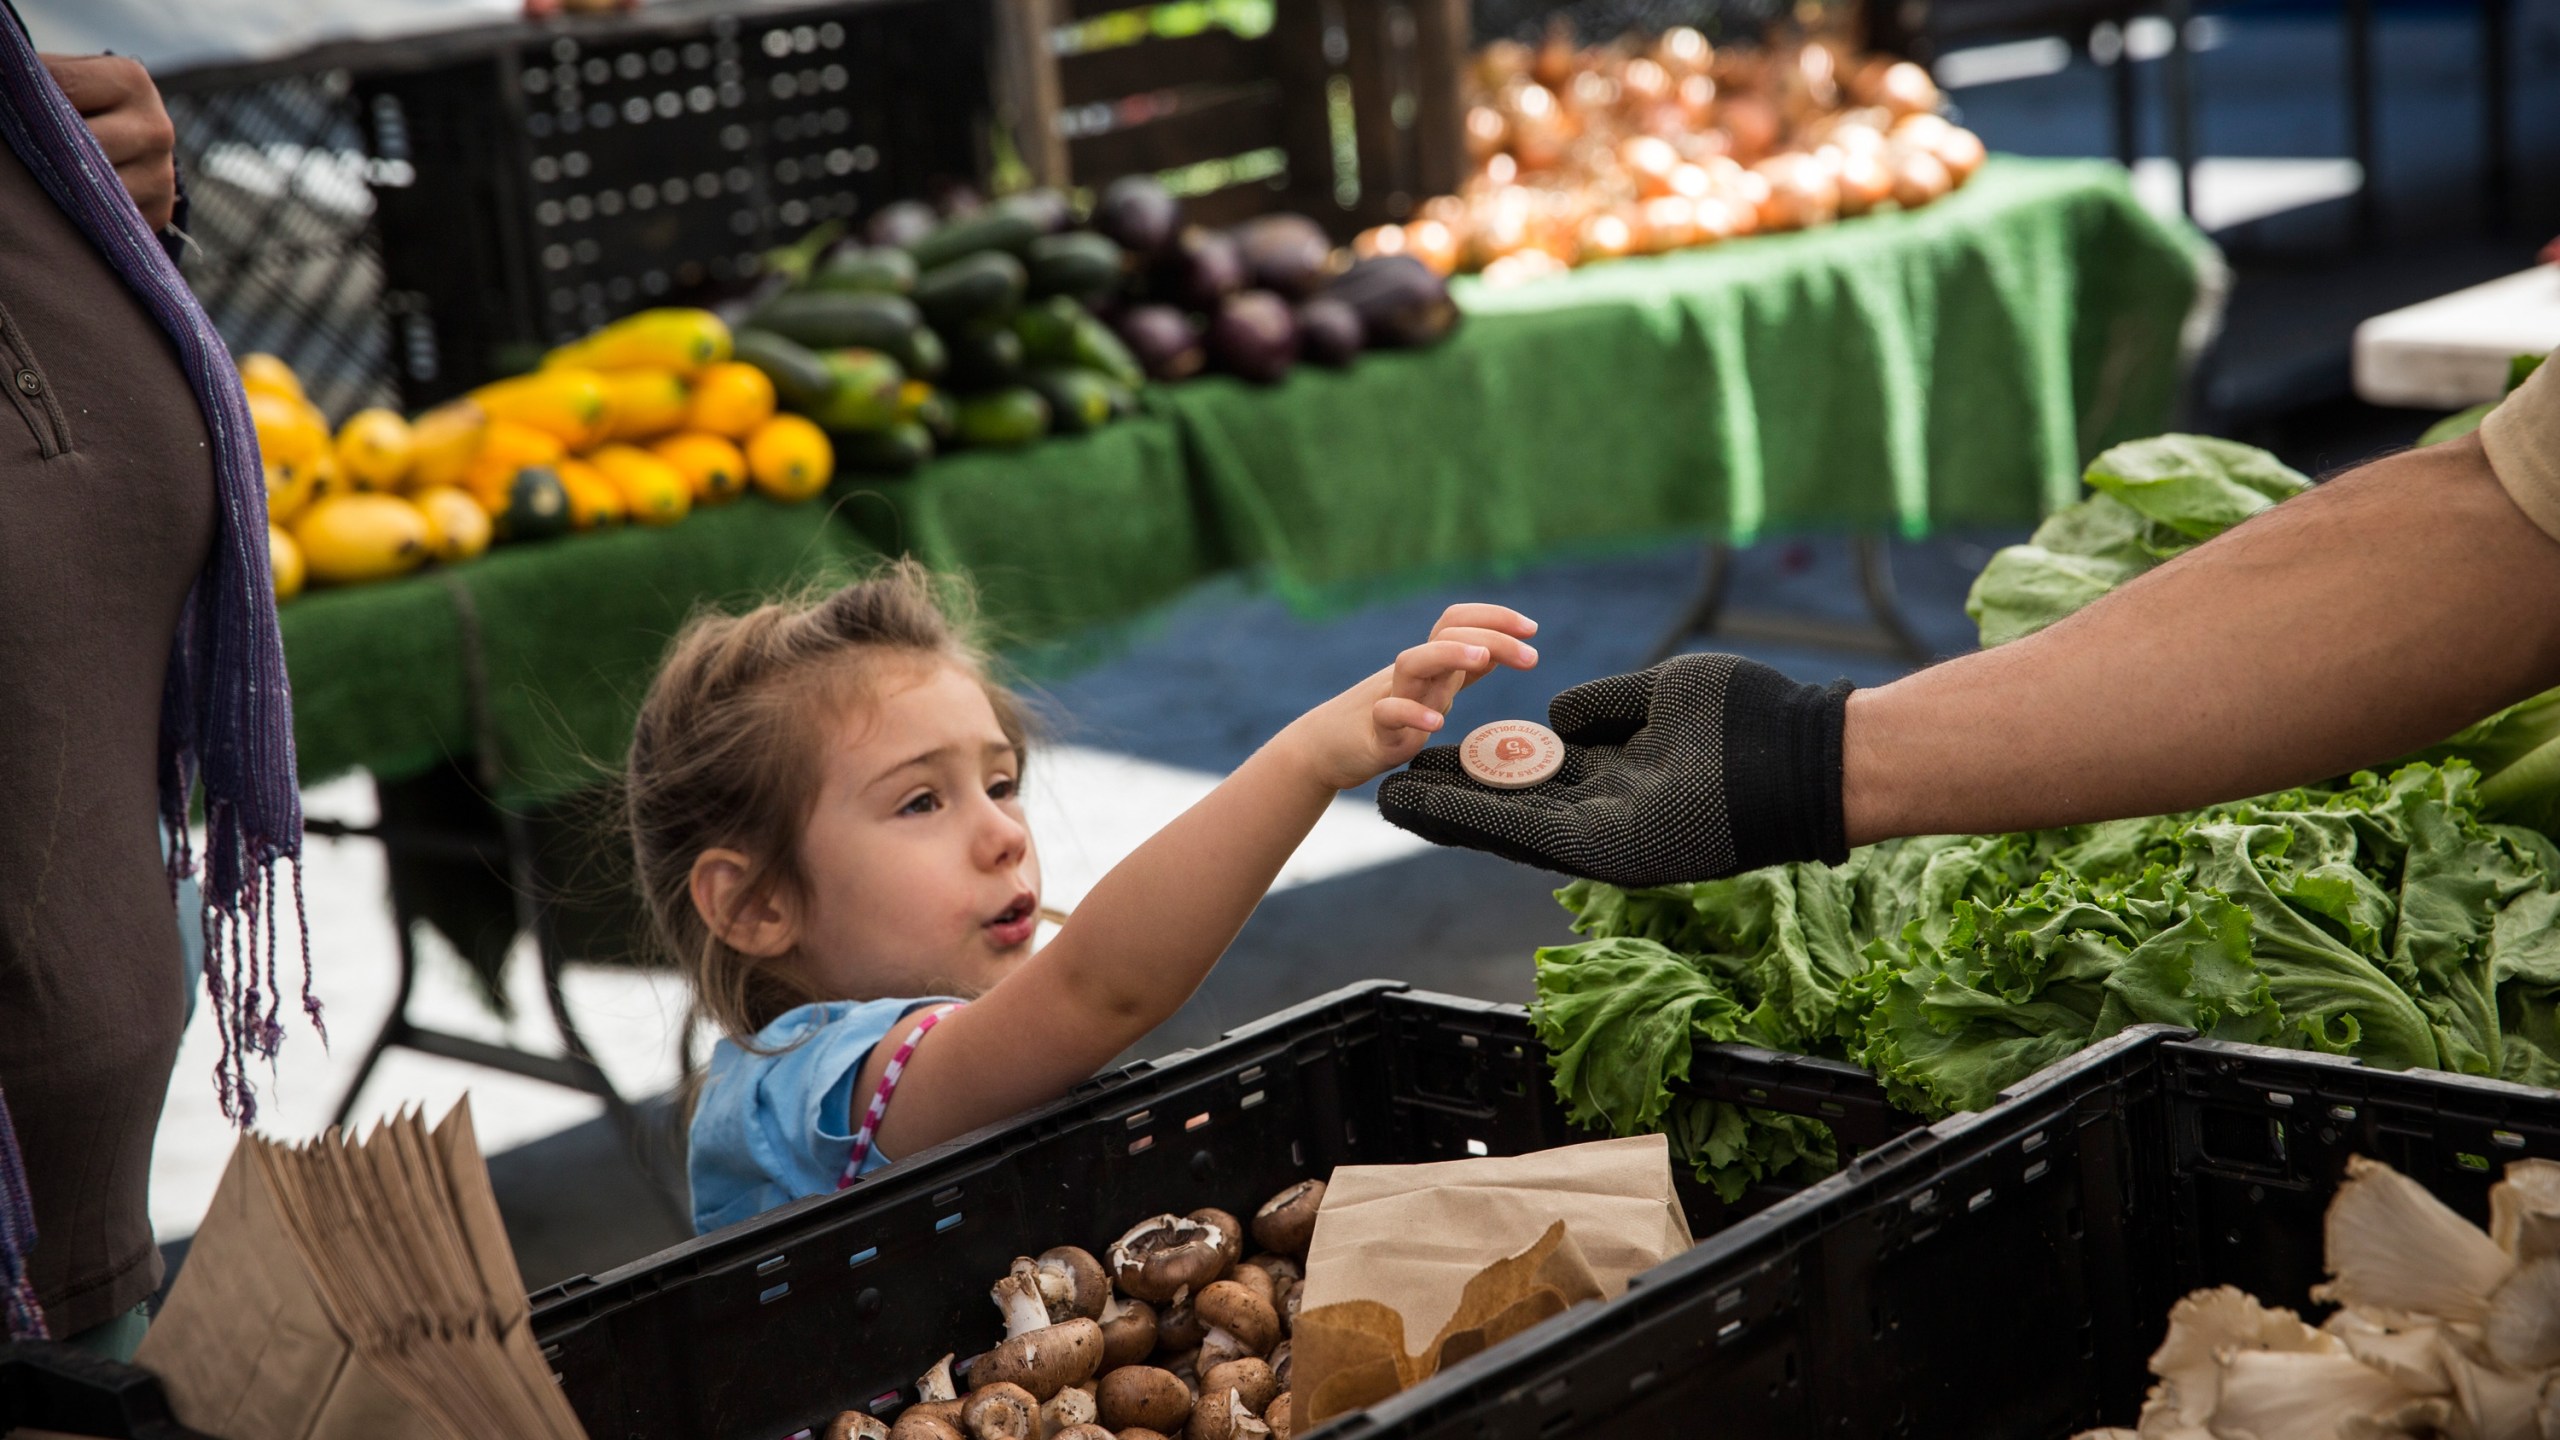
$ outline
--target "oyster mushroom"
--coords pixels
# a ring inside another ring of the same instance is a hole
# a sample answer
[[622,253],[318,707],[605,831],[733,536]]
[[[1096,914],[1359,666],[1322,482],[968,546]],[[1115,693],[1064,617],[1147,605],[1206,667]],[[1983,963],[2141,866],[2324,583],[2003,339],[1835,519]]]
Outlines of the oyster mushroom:
[[1257,1413],[1267,1410],[1281,1389],[1270,1366],[1260,1358],[1248,1357],[1213,1366],[1202,1376],[1202,1394],[1213,1394],[1230,1391],[1240,1396],[1247,1408]]
[[1307,1179],[1271,1197],[1255,1213],[1252,1220],[1252,1237],[1264,1248],[1301,1261],[1306,1255],[1325,1190],[1324,1181]]
[[1186,1297],[1159,1310],[1156,1319],[1156,1348],[1161,1353],[1170,1353],[1197,1349],[1208,1328],[1206,1322],[1200,1319],[1193,1301]]
[[2560,1256],[2535,1260],[2517,1270],[2492,1297],[2483,1334],[2491,1356],[2502,1366],[2518,1372],[2546,1370],[2560,1365]]
[[2530,1158],[2509,1164],[2501,1183],[2491,1189],[2491,1235],[2495,1243],[2522,1264],[2560,1252],[2560,1162]]
[[984,1385],[973,1391],[963,1403],[963,1423],[974,1440],[1041,1440],[1040,1402],[1018,1384],[1000,1382]]
[[1160,1303],[1174,1300],[1215,1280],[1236,1256],[1223,1231],[1199,1221],[1166,1214],[1139,1223],[1110,1247],[1109,1266],[1121,1290],[1140,1299]]
[[1077,1246],[1058,1246],[1044,1252],[1037,1261],[1037,1284],[1052,1321],[1059,1322],[1078,1316],[1101,1321],[1112,1294],[1111,1281],[1098,1260],[1089,1252]]
[[1146,1365],[1132,1365],[1104,1374],[1096,1390],[1100,1423],[1113,1431],[1125,1433],[1133,1427],[1169,1432],[1187,1424],[1194,1398],[1188,1386],[1170,1371]]
[[1222,1361],[1209,1358],[1214,1353],[1223,1359],[1267,1355],[1280,1338],[1280,1321],[1273,1307],[1246,1286],[1233,1281],[1219,1281],[1203,1289],[1193,1304],[1196,1312],[1210,1328],[1202,1343],[1202,1364],[1204,1373]]
[[1154,1352],[1158,1342],[1158,1323],[1155,1309],[1144,1301],[1124,1298],[1116,1294],[1111,1296],[1099,1321],[1104,1337],[1105,1350],[1101,1371],[1106,1373],[1141,1362]]
[[2514,1260],[2490,1238],[2416,1182],[2387,1165],[2355,1155],[2347,1162],[2347,1179],[2331,1203],[2325,1221],[2326,1262],[2334,1280],[2313,1290],[2313,1298],[2379,1311],[2420,1314],[2443,1320],[2477,1323],[2486,1317],[2491,1297],[2514,1268]]
[[1185,1440],[1265,1440],[1272,1432],[1262,1419],[1247,1407],[1236,1392],[1231,1390],[1212,1394],[1204,1393],[1195,1403],[1185,1434]]
[[822,1440],[888,1440],[892,1432],[890,1426],[867,1412],[856,1410],[846,1410],[835,1417],[821,1433]]
[[1038,1290],[1035,1264],[1023,1259],[990,1293],[1006,1318],[1007,1339],[971,1363],[970,1381],[981,1389],[1007,1384],[1021,1387],[1032,1396],[1035,1409],[1063,1389],[1090,1380],[1100,1367],[1104,1350],[1102,1330],[1096,1321],[1079,1316],[1053,1324]]
[[1094,1423],[1099,1418],[1095,1387],[1089,1384],[1064,1388],[1040,1407],[1039,1416],[1041,1434],[1053,1437],[1060,1432],[1075,1427]]

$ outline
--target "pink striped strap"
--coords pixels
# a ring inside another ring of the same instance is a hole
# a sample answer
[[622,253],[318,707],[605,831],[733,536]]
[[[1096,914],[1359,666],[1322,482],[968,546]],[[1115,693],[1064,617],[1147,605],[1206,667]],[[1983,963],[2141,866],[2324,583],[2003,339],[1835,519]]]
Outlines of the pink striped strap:
[[854,1137],[848,1160],[836,1187],[840,1190],[854,1183],[872,1149],[874,1136],[902,1076],[907,1063],[925,1035],[946,1016],[961,1007],[955,1003],[937,1007],[927,1013],[893,1054],[883,1072],[861,1124]]

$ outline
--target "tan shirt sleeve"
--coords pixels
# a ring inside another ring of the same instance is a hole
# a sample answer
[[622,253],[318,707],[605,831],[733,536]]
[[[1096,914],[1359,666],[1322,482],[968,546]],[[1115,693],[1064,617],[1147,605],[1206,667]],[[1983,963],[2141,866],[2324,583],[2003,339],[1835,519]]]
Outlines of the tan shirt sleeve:
[[2560,540],[2560,357],[2546,362],[2484,419],[2478,431],[2490,466],[2514,502],[2544,532]]

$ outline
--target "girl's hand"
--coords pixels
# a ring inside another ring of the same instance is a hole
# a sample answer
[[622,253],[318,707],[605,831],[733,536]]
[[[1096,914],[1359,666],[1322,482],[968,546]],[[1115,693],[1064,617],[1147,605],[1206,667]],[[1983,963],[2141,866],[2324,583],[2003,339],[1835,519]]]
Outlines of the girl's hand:
[[1314,774],[1333,789],[1350,789],[1411,760],[1447,723],[1447,712],[1460,690],[1502,665],[1525,671],[1535,667],[1539,656],[1526,639],[1537,632],[1536,622],[1506,607],[1484,604],[1459,604],[1445,611],[1428,640],[1401,653],[1394,664],[1295,721],[1283,735],[1295,744]]

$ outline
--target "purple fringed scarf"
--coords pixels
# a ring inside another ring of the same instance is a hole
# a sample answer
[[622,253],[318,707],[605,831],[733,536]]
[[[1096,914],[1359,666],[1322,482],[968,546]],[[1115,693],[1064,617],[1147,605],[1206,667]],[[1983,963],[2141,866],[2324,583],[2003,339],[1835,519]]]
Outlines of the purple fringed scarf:
[[[160,722],[160,799],[172,842],[169,870],[172,889],[197,867],[189,839],[189,803],[196,781],[203,785],[207,845],[201,873],[206,987],[223,1044],[216,1079],[224,1114],[245,1129],[256,1116],[247,1070],[252,1056],[273,1060],[282,1036],[276,930],[277,868],[292,859],[295,918],[302,954],[302,1006],[316,1028],[322,1011],[312,991],[299,862],[302,830],[288,682],[270,577],[263,470],[246,403],[230,354],[86,126],[41,63],[13,12],[0,27],[0,135],[168,335],[202,413],[213,455],[217,496],[216,533],[209,561],[190,589],[172,646]],[[31,1215],[22,1234],[14,1224],[0,1231],[0,1283],[23,1274],[23,1246],[33,1244]],[[0,1126],[0,1214],[17,1214],[7,1185],[20,1167],[13,1136]]]

